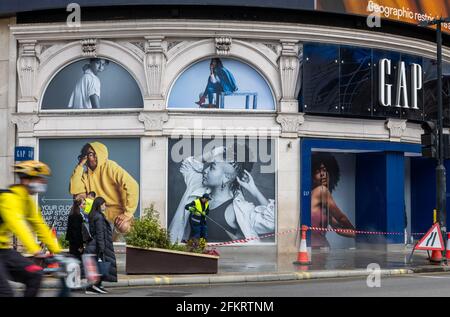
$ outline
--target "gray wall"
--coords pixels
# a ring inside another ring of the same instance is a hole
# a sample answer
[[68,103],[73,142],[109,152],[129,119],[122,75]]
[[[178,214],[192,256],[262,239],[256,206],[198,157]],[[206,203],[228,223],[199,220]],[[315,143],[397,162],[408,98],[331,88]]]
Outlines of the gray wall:
[[[143,100],[141,92],[135,80],[122,66],[110,61],[109,65],[105,66],[105,70],[98,74],[101,84],[101,91],[100,104],[101,108],[143,108]],[[42,109],[50,110],[55,109],[67,109],[71,94],[78,80],[82,77],[83,73],[82,67],[86,64],[89,64],[89,59],[85,59],[73,63],[62,69],[52,80],[46,90],[42,103]]]

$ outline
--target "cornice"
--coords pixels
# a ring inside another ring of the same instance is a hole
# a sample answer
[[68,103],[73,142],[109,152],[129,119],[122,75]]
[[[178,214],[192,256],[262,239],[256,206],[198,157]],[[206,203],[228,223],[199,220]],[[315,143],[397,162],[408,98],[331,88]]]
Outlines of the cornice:
[[[65,40],[85,38],[142,38],[149,35],[182,38],[194,38],[215,37],[219,34],[226,34],[234,39],[250,39],[280,41],[278,39],[330,43],[363,46],[404,52],[410,54],[433,58],[435,54],[435,44],[431,42],[402,36],[383,33],[316,25],[260,22],[234,21],[179,20],[140,20],[138,21],[116,21],[88,22],[82,23],[80,28],[74,29],[60,23],[40,24],[27,24],[11,26],[11,33],[19,40],[27,39],[44,40]],[[450,49],[444,48],[443,53],[445,59],[450,60]]]

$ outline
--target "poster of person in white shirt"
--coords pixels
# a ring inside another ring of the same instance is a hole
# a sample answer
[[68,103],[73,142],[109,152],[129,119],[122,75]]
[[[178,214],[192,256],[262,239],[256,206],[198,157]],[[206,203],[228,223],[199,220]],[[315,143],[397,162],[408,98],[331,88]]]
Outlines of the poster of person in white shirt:
[[105,70],[105,67],[110,63],[107,60],[98,58],[91,58],[90,63],[83,66],[84,74],[78,81],[72,93],[68,104],[68,108],[79,109],[96,109],[100,108],[101,84],[100,80],[97,75],[101,72]]
[[250,244],[266,243],[274,242],[274,236],[269,236],[275,232],[276,207],[275,200],[275,165],[273,140],[267,139],[201,139],[184,138],[182,139],[169,139],[168,194],[168,221],[171,240],[180,242],[189,240],[192,236],[189,221],[189,211],[185,209],[186,205],[206,193],[210,195],[209,212],[206,218],[208,242],[224,242],[242,239],[249,239]]
[[121,65],[111,60],[104,58],[87,58],[67,64],[53,76],[45,91],[41,107],[42,110],[54,110],[87,111],[101,109],[118,109],[143,108],[143,96],[138,84],[130,72]]

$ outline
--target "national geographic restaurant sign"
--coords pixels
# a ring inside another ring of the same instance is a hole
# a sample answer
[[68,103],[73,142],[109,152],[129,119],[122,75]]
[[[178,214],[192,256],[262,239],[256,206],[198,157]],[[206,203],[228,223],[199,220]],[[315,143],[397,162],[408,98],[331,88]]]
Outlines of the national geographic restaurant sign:
[[[368,16],[372,15],[376,15],[382,18],[410,23],[418,25],[421,21],[432,20],[441,17],[446,17],[450,15],[450,0],[316,0],[316,10],[348,14],[364,15]],[[443,31],[450,32],[450,24],[443,23]]]

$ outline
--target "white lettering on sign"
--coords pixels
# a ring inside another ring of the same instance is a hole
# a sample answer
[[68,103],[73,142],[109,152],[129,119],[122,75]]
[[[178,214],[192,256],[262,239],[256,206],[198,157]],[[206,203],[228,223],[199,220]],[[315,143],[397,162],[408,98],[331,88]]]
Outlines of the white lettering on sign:
[[[399,61],[397,69],[397,73],[395,85],[396,87],[396,94],[395,107],[410,109],[410,104],[409,100],[411,100],[411,109],[419,110],[418,101],[418,96],[419,92],[423,87],[422,72],[422,68],[420,64],[411,63],[410,68],[411,70],[410,75],[411,77],[409,83],[410,99],[408,93],[408,83],[407,78],[406,65],[404,61]],[[379,60],[379,90],[378,95],[379,103],[383,106],[388,107],[392,106],[392,89],[394,84],[386,82],[388,77],[392,72],[392,63],[390,59],[384,58]]]
[[405,63],[401,60],[398,64],[397,79],[396,103],[395,107],[402,107],[401,100],[403,95],[403,107],[405,108],[409,108],[408,101],[407,85]]
[[41,204],[41,212],[44,219],[48,225],[54,227],[56,230],[58,235],[65,233],[67,228],[68,216],[70,212],[72,205],[70,204]]
[[419,109],[418,106],[418,93],[423,87],[422,70],[422,66],[418,64],[413,63],[412,65],[411,63],[411,84],[412,94],[411,99],[412,109]]
[[392,84],[387,84],[386,81],[386,75],[390,75],[391,73],[391,60],[384,58],[385,59],[380,59],[379,64],[380,73],[379,76],[379,98],[380,104],[387,107],[392,105]]

